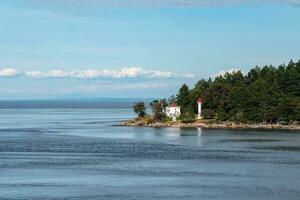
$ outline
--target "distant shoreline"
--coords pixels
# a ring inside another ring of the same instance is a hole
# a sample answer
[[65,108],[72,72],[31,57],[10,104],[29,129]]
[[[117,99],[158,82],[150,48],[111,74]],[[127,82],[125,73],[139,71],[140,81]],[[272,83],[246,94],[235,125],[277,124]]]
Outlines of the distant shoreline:
[[300,125],[296,124],[280,125],[282,124],[265,124],[261,123],[253,124],[240,124],[232,122],[209,123],[206,123],[201,121],[197,121],[192,123],[174,122],[167,122],[153,123],[147,124],[140,120],[134,119],[130,120],[122,121],[121,126],[138,127],[142,127],[163,128],[197,128],[218,129],[228,129],[241,130],[241,129],[245,130],[249,129],[260,130],[285,130],[300,131]]

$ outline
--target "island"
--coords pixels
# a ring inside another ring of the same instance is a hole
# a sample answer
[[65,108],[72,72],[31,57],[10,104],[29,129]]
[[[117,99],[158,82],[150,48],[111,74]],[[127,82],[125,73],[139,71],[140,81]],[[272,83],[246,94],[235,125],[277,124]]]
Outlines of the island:
[[[176,127],[180,128],[189,127],[216,128],[241,129],[277,129],[300,130],[300,61],[294,62],[291,60],[287,65],[283,64],[277,67],[272,66],[254,67],[248,73],[244,73],[238,70],[219,75],[213,78],[203,79],[199,80],[191,90],[186,83],[182,85],[176,96],[172,96],[167,99],[160,99],[154,100],[148,105],[144,102],[137,102],[132,106],[137,118],[124,121],[121,125],[128,126],[165,127]],[[149,114],[146,112],[150,110]]]

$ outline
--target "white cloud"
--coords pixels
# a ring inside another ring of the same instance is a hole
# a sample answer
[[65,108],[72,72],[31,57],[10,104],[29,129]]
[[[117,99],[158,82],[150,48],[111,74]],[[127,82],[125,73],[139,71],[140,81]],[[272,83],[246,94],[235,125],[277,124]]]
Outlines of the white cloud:
[[50,78],[63,78],[68,76],[68,72],[65,72],[61,70],[52,70],[50,71],[46,73],[45,72],[45,77]]
[[68,73],[61,70],[52,70],[47,72],[35,71],[26,71],[22,74],[26,77],[33,78],[63,78],[70,76],[69,75]]
[[235,72],[241,71],[241,70],[236,68],[232,68],[227,70],[222,70],[212,76],[214,77],[223,76],[227,73],[231,74]]
[[193,78],[195,75],[188,73],[182,75],[174,72],[168,71],[156,70],[148,69],[144,69],[140,67],[126,67],[128,68],[123,68],[119,70],[110,70],[106,69],[102,70],[95,70],[91,69],[83,70],[73,70],[69,71],[59,70],[52,70],[44,72],[42,71],[27,71],[19,72],[13,68],[6,68],[0,69],[0,76],[12,77],[18,75],[22,75],[23,77],[30,78],[38,79],[49,78],[69,78],[92,79],[102,78],[123,79],[133,79],[142,78],[155,79],[178,78]]
[[27,71],[29,72],[24,72],[24,74],[26,77],[35,78],[42,78],[43,77],[43,73],[39,71]]
[[0,69],[0,77],[14,77],[18,75],[19,73],[16,69],[12,68],[4,68]]

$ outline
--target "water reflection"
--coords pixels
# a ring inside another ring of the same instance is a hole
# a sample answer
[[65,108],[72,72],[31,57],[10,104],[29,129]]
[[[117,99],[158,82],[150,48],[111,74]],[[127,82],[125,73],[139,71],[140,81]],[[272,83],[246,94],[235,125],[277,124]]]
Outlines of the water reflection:
[[197,128],[198,134],[198,136],[202,136],[202,128],[200,127]]
[[202,146],[202,131],[201,129],[191,128],[185,128],[181,129],[177,128],[144,128],[138,127],[140,128],[129,128],[125,138],[129,138],[143,140],[148,140],[155,141],[161,143],[165,143],[179,145],[187,145],[198,146]]

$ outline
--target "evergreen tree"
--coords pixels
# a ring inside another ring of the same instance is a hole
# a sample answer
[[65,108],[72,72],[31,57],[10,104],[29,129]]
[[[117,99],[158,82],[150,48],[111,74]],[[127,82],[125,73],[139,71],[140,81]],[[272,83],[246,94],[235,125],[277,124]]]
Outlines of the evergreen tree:
[[240,71],[235,72],[216,77],[214,80],[210,79],[206,80],[202,79],[195,84],[195,87],[189,90],[188,86],[184,84],[180,89],[176,97],[177,103],[181,108],[183,113],[197,113],[197,99],[201,97],[204,101],[202,105],[203,112],[203,116],[207,118],[215,118],[221,120],[228,120],[246,123],[249,122],[260,122],[273,123],[295,121],[300,121],[300,60],[296,63],[291,60],[288,65],[281,65],[277,67],[271,66],[256,67],[252,69],[245,75]]
[[155,100],[150,103],[151,110],[152,108],[153,117],[153,121],[157,122],[161,122],[166,116],[164,112],[163,113],[164,109],[164,103],[163,101]]
[[181,108],[182,113],[184,113],[188,111],[188,108],[191,103],[191,101],[189,97],[189,88],[185,83],[179,90],[179,92],[178,92],[176,100],[177,100],[177,103]]
[[144,117],[146,114],[146,107],[144,102],[140,101],[140,102],[135,103],[133,107],[134,112],[138,114],[138,117]]

